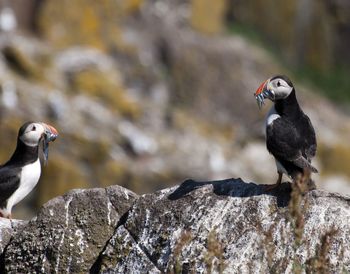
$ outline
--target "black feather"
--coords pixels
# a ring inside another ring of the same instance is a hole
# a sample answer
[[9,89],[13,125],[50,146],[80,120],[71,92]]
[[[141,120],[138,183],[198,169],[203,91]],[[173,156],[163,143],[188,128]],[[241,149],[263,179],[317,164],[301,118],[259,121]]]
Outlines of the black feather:
[[266,144],[269,151],[282,165],[286,170],[290,176],[294,177],[298,172],[302,172],[304,169],[308,169],[313,172],[319,172],[311,164],[311,159],[315,156],[317,147],[315,132],[313,127],[309,118],[301,109],[297,101],[294,88],[293,90],[287,98],[275,102],[275,110],[281,116],[266,127]]
[[9,198],[15,191],[19,186],[20,182],[20,175],[21,167],[5,166],[0,168],[0,208],[2,208],[6,207],[6,203]]
[[14,192],[18,189],[20,182],[21,171],[23,166],[33,163],[38,159],[38,146],[26,146],[19,137],[23,135],[28,125],[33,122],[27,122],[19,130],[16,149],[11,157],[4,165],[0,166],[0,208],[6,207],[7,201]]

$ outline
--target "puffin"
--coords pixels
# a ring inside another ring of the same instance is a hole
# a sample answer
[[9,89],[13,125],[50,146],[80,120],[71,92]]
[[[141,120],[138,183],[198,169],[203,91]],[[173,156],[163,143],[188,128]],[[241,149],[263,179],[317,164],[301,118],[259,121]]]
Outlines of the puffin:
[[42,142],[42,145],[45,165],[48,160],[48,149],[49,143],[55,140],[58,135],[58,131],[53,126],[40,122],[26,122],[21,127],[18,133],[16,149],[10,159],[0,167],[0,217],[8,218],[11,219],[11,211],[13,206],[19,202],[31,192],[38,182],[41,172],[41,165],[39,157],[39,146]]
[[[315,131],[310,119],[302,110],[297,100],[296,91],[291,81],[287,76],[281,75],[277,75],[266,80],[260,85],[254,94],[260,109],[265,99],[269,99],[274,103],[267,115],[265,123],[266,135],[266,144],[267,150],[274,156],[277,169],[278,178],[275,184],[266,187],[266,190],[271,190],[277,187],[281,184],[283,173],[291,178],[296,183],[298,178],[303,178],[319,171],[310,163],[316,154],[317,146]],[[308,185],[314,184],[310,178]]]

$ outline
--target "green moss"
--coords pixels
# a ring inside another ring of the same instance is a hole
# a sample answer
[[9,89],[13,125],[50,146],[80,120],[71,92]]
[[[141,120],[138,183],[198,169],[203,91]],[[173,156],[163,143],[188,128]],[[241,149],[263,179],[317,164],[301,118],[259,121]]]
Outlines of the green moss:
[[340,103],[350,103],[350,92],[349,94],[350,86],[350,69],[345,67],[338,67],[332,70],[326,72],[309,67],[304,67],[294,71],[295,75],[297,78],[314,86],[316,91],[317,90],[324,95],[333,100]]
[[268,46],[264,40],[264,37],[261,32],[257,31],[254,27],[247,24],[234,23],[229,25],[228,30],[231,33],[237,35],[242,36],[246,38],[255,44],[262,47],[267,47],[267,49],[272,50]]
[[[314,90],[339,103],[348,104],[350,103],[350,92],[349,94],[350,86],[350,68],[345,66],[333,66],[323,69],[324,65],[309,65],[305,64],[295,65],[297,64],[292,65],[287,60],[277,43],[271,43],[271,40],[266,38],[261,31],[259,31],[253,25],[236,23],[229,26],[229,31],[237,35],[243,36],[258,46],[263,47],[271,56],[276,61],[282,66],[288,69],[292,77],[313,87]],[[315,56],[313,59],[317,59]]]
[[124,234],[117,237],[113,237],[112,240],[114,241],[113,246],[114,246],[113,250],[109,250],[109,255],[102,255],[101,258],[101,266],[100,270],[103,272],[104,269],[109,269],[109,266],[119,264],[117,263],[121,262],[127,258],[133,250],[133,245],[131,241],[125,239]]

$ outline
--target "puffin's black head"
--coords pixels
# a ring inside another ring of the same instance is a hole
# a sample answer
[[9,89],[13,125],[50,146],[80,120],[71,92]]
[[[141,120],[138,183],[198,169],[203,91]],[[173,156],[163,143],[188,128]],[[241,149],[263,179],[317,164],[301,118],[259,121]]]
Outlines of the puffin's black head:
[[48,146],[49,142],[53,141],[57,138],[58,134],[58,131],[53,127],[44,123],[38,122],[25,122],[19,130],[18,137],[18,141],[20,141],[26,145],[27,146],[34,147],[39,145],[42,140],[43,144],[43,147],[45,159],[46,162],[48,158]]
[[57,130],[53,127],[44,123],[34,122],[25,122],[27,123],[23,124],[19,130],[18,137],[18,139],[28,146],[35,146],[39,145],[40,141],[44,139],[48,142],[54,141],[57,138],[58,134]]
[[271,100],[272,101],[281,100],[287,98],[293,90],[294,88],[292,83],[288,77],[283,75],[278,75],[273,77],[272,77],[267,80],[261,84],[257,90],[254,95],[255,96],[259,106],[260,108],[264,103],[264,99],[267,98]]

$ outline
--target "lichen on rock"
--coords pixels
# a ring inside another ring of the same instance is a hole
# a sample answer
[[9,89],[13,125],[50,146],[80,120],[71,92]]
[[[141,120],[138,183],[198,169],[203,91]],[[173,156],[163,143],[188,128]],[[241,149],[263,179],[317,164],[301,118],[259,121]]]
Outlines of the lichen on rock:
[[6,271],[10,273],[32,272],[39,273],[78,273],[87,272],[104,246],[106,241],[111,237],[120,218],[130,206],[136,198],[136,194],[121,187],[116,186],[112,186],[105,189],[83,189],[71,191],[65,195],[54,199],[45,204],[37,217],[31,220],[25,228],[19,233],[12,237],[11,243],[7,246],[4,261]]
[[[133,269],[137,271],[156,268],[155,272],[194,271],[200,273],[215,272],[213,273],[268,272],[292,273],[296,268],[314,270],[318,262],[327,262],[319,270],[337,272],[350,267],[350,257],[344,252],[349,246],[346,236],[350,229],[346,220],[349,213],[349,198],[316,190],[301,196],[300,204],[295,205],[297,213],[292,213],[292,208],[288,206],[291,190],[290,185],[285,183],[277,190],[266,194],[263,187],[252,183],[248,184],[239,179],[231,179],[222,181],[206,182],[185,181],[181,186],[142,196],[137,200],[129,211],[125,220],[117,230],[96,262],[93,269],[103,272],[114,272],[119,273]],[[298,224],[303,233],[297,234],[293,219],[299,217],[302,222]],[[344,217],[341,221],[337,215]]]
[[350,226],[347,220],[350,216],[350,198],[338,194],[315,190],[302,194],[288,182],[267,193],[264,186],[245,182],[240,179],[228,179],[219,181],[197,182],[189,179],[180,185],[137,197],[134,193],[117,185],[103,189],[74,190],[45,204],[39,214],[27,224],[22,222],[20,229],[9,230],[8,225],[0,226],[0,236],[5,235],[0,242],[3,253],[0,268],[10,273],[32,272],[39,273],[80,273],[84,272],[97,273],[177,273],[181,272],[212,273],[261,273],[276,272],[280,273],[311,272],[337,273],[350,270],[349,240]]

